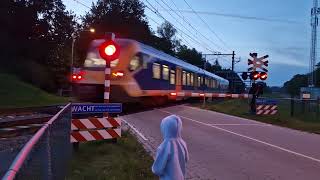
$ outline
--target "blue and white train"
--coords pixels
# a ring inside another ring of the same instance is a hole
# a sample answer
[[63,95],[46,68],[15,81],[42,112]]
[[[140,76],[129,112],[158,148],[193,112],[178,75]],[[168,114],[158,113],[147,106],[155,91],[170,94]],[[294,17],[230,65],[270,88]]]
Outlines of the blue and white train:
[[[148,99],[157,100],[164,100],[172,98],[171,95],[178,93],[205,93],[209,92],[214,93],[220,93],[228,91],[229,82],[225,79],[167,54],[154,48],[131,39],[115,39],[116,43],[118,43],[121,49],[119,58],[111,63],[111,92],[110,96],[111,102],[124,102],[139,101]],[[104,81],[104,72],[105,60],[100,57],[98,50],[99,45],[105,40],[100,39],[92,41],[90,45],[83,67],[75,73],[80,77],[73,83],[74,91],[80,99],[85,100],[103,99]]]

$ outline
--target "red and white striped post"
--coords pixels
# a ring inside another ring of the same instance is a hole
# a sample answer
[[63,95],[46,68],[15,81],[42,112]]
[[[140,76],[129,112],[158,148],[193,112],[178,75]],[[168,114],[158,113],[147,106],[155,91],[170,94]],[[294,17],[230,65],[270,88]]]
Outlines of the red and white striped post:
[[[109,103],[110,93],[110,76],[111,74],[110,61],[106,61],[105,72],[104,90],[104,103]],[[106,111],[104,114],[104,117],[108,117],[108,113]]]

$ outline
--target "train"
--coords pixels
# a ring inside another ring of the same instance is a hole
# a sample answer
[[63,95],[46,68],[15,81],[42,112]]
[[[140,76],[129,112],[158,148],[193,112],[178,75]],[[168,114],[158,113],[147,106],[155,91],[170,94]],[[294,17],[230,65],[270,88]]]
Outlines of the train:
[[[216,93],[228,92],[229,81],[205,70],[165,53],[150,46],[132,39],[126,39],[116,38],[115,41],[120,47],[120,53],[119,58],[111,62],[111,89],[110,98],[111,102],[149,102],[162,103],[168,100],[179,99],[176,95],[180,93],[205,93],[209,92]],[[91,42],[89,46],[86,58],[84,62],[83,67],[75,69],[73,73],[73,91],[75,96],[82,100],[96,102],[103,99],[104,83],[104,77],[105,60],[100,57],[98,47],[106,40],[102,39],[96,39]]]

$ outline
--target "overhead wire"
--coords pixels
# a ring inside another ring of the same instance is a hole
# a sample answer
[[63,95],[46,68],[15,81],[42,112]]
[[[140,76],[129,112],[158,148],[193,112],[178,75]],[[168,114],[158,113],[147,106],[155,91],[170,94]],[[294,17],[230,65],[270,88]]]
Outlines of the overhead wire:
[[[165,1],[161,0],[166,6],[180,18],[190,27],[197,33],[195,34],[198,34],[203,38],[209,42],[210,42],[215,46],[220,49],[223,50],[223,48],[217,44],[215,43],[207,37],[203,35],[200,31],[191,24],[182,14],[180,15],[169,6]],[[176,7],[177,7],[173,1],[171,0]]]
[[[217,51],[215,51],[211,49],[210,49],[202,44],[197,40],[192,37],[187,33],[186,33],[182,30],[176,26],[174,25],[163,16],[149,1],[150,0],[145,0],[149,5],[149,6],[147,5],[145,6],[155,14],[160,17],[165,21],[169,22],[173,27],[185,35],[190,39],[195,42],[201,46],[205,49],[211,52],[215,53]],[[150,6],[152,7],[149,7]]]
[[186,0],[183,1],[187,4],[187,5],[192,11],[193,13],[197,15],[197,16],[207,27],[211,33],[215,35],[215,36],[227,49],[231,50],[231,49],[218,35],[208,24],[198,13],[194,10]]

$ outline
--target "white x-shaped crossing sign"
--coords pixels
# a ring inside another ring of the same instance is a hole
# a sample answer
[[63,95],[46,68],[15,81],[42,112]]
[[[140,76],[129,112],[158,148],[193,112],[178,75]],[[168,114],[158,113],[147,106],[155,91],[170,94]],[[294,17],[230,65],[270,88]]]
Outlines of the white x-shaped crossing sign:
[[257,53],[250,53],[250,55],[253,59],[254,60],[248,59],[248,65],[253,65],[252,67],[248,68],[248,71],[257,71],[255,70],[260,69],[264,71],[264,72],[268,72],[269,71],[265,68],[268,66],[268,60],[264,60],[269,57],[268,55],[262,56],[264,57],[257,58]]

